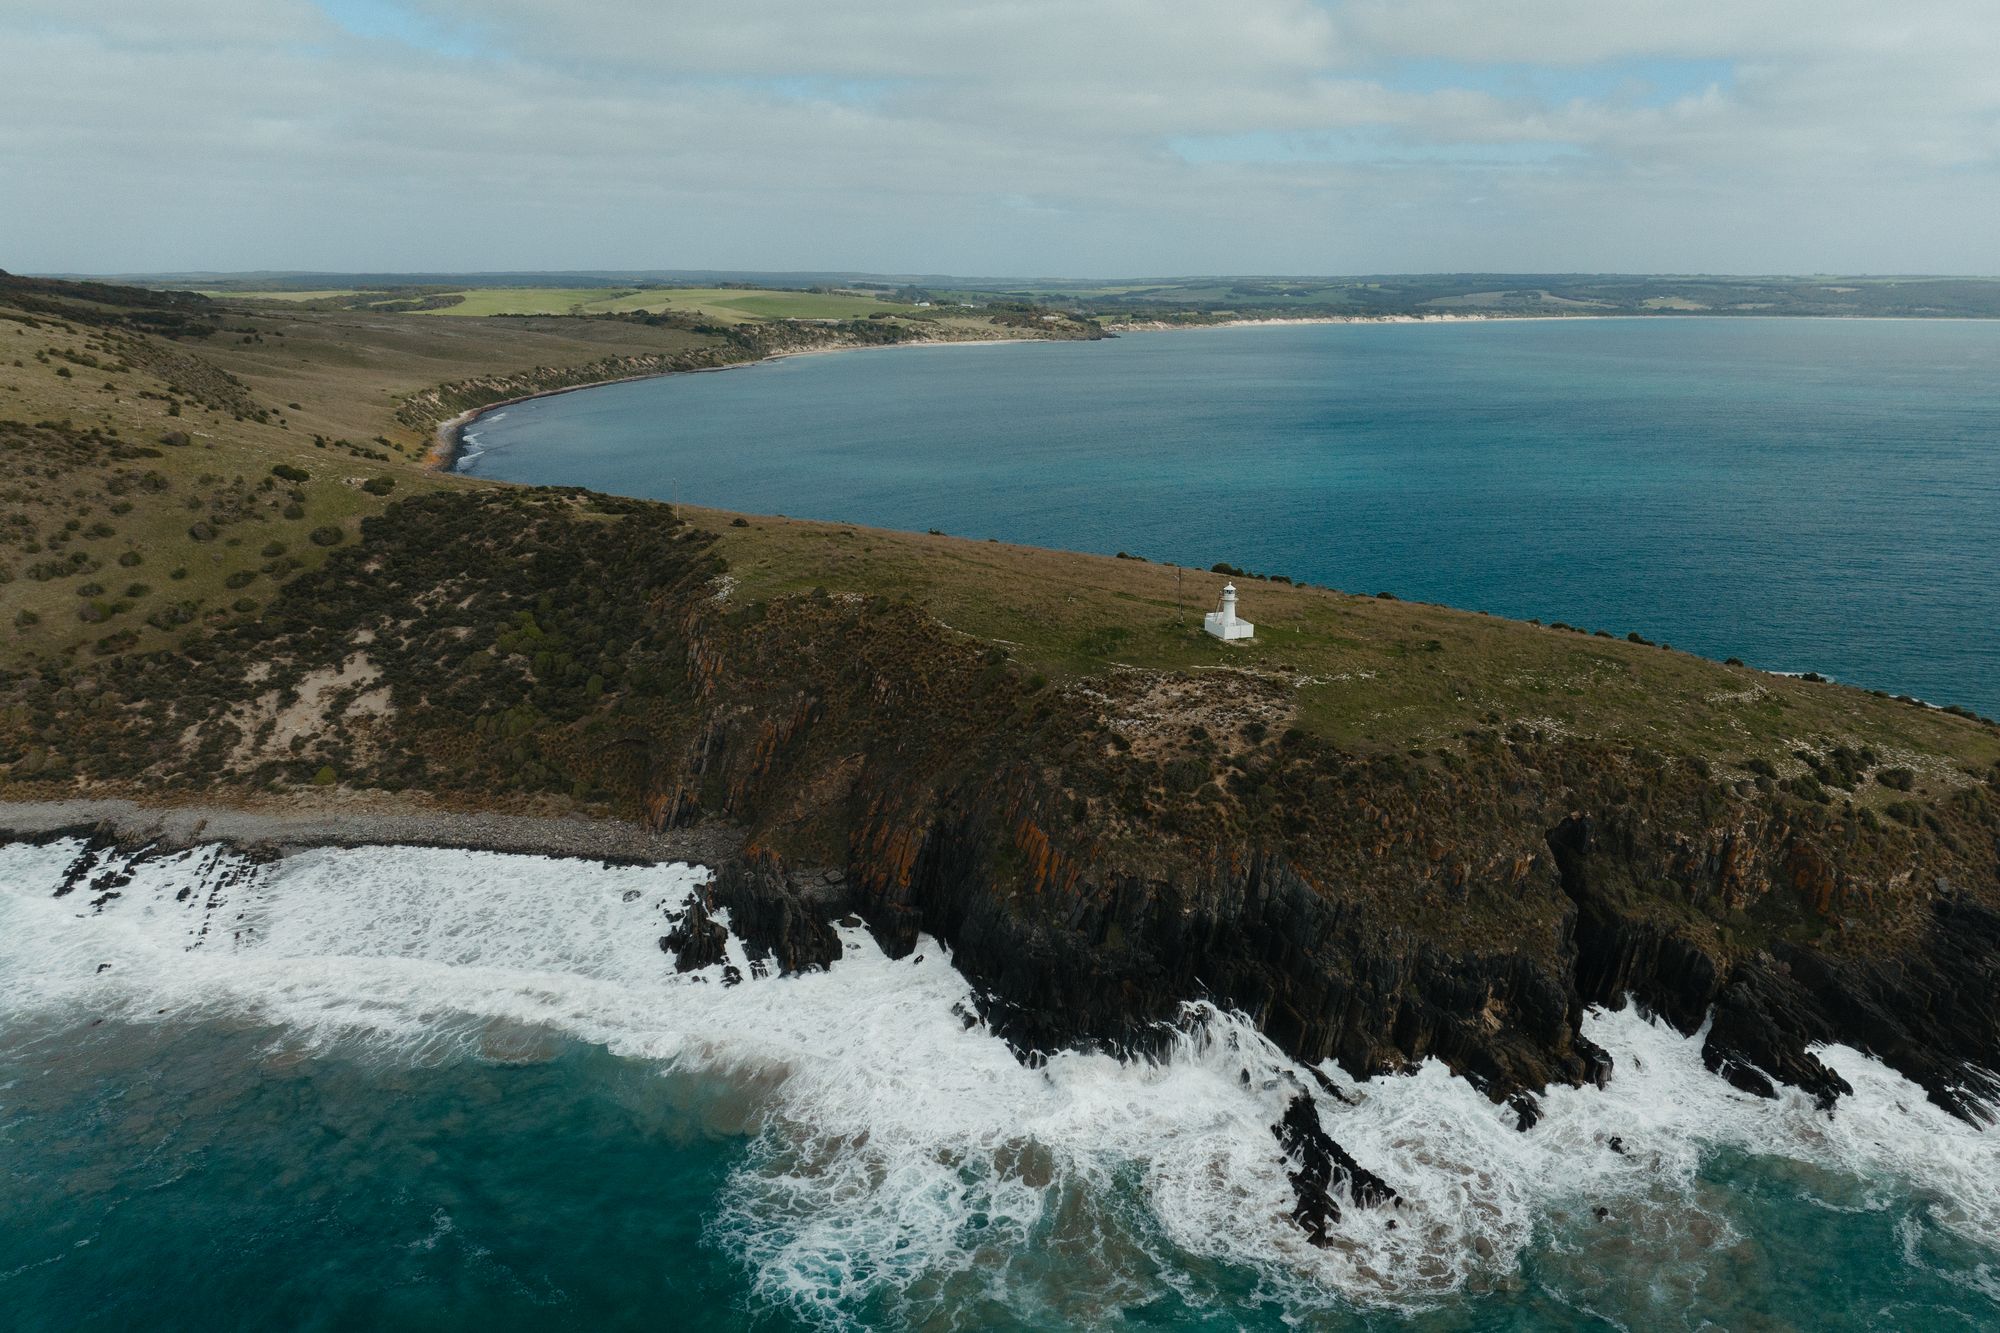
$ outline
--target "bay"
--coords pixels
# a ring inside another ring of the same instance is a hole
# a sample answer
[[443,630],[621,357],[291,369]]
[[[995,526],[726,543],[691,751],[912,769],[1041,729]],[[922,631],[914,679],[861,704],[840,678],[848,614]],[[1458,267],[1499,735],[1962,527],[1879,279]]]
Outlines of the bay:
[[1134,334],[1098,343],[921,346],[780,360],[735,370],[626,383],[515,404],[472,425],[462,467],[477,474],[712,506],[1167,560],[1202,568],[1219,561],[1318,584],[1651,637],[1690,651],[2000,713],[2000,322],[1670,318],[1247,327]]

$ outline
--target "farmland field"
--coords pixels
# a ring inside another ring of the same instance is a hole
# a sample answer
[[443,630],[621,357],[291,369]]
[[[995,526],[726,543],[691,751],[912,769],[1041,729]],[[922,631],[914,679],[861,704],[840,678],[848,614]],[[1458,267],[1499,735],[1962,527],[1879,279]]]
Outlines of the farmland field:
[[643,289],[609,287],[592,289],[534,288],[474,288],[463,290],[461,303],[423,313],[447,316],[481,316],[511,314],[593,314],[638,311],[682,311],[729,323],[766,319],[851,319],[878,313],[909,314],[915,309],[856,294],[732,288],[663,288]]

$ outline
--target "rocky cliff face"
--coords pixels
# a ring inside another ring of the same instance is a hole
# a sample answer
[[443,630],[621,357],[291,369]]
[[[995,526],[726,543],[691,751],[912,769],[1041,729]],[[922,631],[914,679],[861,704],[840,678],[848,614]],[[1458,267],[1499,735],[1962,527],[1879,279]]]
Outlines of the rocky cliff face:
[[[1023,1058],[1076,1043],[1155,1047],[1189,999],[1242,1011],[1308,1069],[1330,1059],[1359,1079],[1439,1059],[1533,1124],[1541,1089],[1615,1077],[1609,1058],[1579,1032],[1586,1006],[1634,1003],[1704,1040],[1711,1070],[1763,1096],[1788,1083],[1833,1106],[1848,1087],[1812,1050],[1839,1041],[1881,1057],[1961,1118],[1990,1118],[2000,1093],[2000,770],[1877,815],[1763,779],[1713,776],[1707,759],[1509,727],[1475,728],[1432,750],[1354,753],[1292,728],[1281,686],[1247,673],[1120,671],[1057,688],[908,603],[821,594],[734,602],[712,541],[642,501],[512,489],[409,499],[363,525],[363,542],[288,582],[258,619],[189,638],[179,651],[19,674],[0,684],[0,765],[10,780],[137,784],[148,792],[320,781],[468,799],[637,803],[656,827],[719,824],[743,835],[712,886],[662,923],[662,943],[684,967],[727,961],[722,909],[763,971],[822,968],[840,956],[835,921],[861,916],[895,955],[940,939]],[[1393,1197],[1327,1136],[1304,1087],[1274,1131],[1293,1171],[1300,1226],[1319,1237],[1341,1207]]]
[[2000,1097],[2000,770],[1876,815],[1858,805],[1817,802],[1767,779],[1714,776],[1706,759],[1508,727],[1475,728],[1432,750],[1353,753],[1286,725],[1282,686],[1245,673],[1115,672],[1056,687],[907,603],[819,593],[744,604],[729,598],[713,543],[653,506],[572,492],[511,489],[410,499],[364,525],[363,542],[290,581],[255,621],[191,637],[179,651],[21,674],[0,684],[0,764],[11,781],[137,784],[147,792],[320,782],[448,797],[638,804],[656,826],[728,825],[744,835],[705,903],[662,929],[695,957],[715,954],[720,906],[766,968],[804,971],[838,955],[834,920],[857,913],[899,954],[928,934],[948,944],[999,1028],[1026,1053],[1090,1040],[1144,1048],[1191,998],[1243,1010],[1294,1057],[1368,1077],[1435,1056],[1531,1121],[1539,1089],[1608,1078],[1610,1062],[1578,1032],[1584,1007],[1634,1002],[1704,1040],[1715,1073],[1754,1093],[1791,1083],[1831,1104],[1845,1087],[1811,1050],[1840,1041],[1879,1055],[1957,1115],[1980,1118]]
[[933,934],[985,993],[990,1019],[1025,1051],[1094,1040],[1144,1048],[1185,999],[1204,997],[1244,1011],[1293,1056],[1367,1077],[1435,1056],[1533,1122],[1540,1088],[1609,1078],[1611,1061],[1577,1030],[1584,1006],[1637,1003],[1691,1034],[1713,1017],[1705,1049],[1711,1069],[1753,1093],[1792,1083],[1831,1104],[1846,1088],[1809,1048],[1844,1041],[1885,1059],[1957,1115],[1979,1119],[1999,1104],[2000,808],[1993,785],[1966,787],[1913,830],[1705,775],[1705,764],[1521,732],[1484,738],[1461,763],[1349,755],[1295,733],[1207,757],[1210,769],[1247,778],[1185,790],[1170,755],[1120,747],[1116,697],[1032,689],[993,652],[947,636],[911,607],[804,598],[736,613],[706,602],[682,613],[690,675],[704,711],[698,730],[654,754],[651,811],[663,824],[721,817],[750,827],[746,857],[723,869],[713,893],[755,950],[784,971],[824,966],[839,952],[829,921],[854,911],[898,954]]

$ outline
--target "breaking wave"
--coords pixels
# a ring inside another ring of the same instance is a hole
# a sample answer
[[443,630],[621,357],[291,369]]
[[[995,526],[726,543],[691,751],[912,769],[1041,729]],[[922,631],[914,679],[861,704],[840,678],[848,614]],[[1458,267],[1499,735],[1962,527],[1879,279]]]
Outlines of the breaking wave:
[[[725,965],[677,975],[659,940],[707,871],[686,865],[631,867],[478,852],[384,848],[315,851],[262,862],[214,846],[138,858],[67,842],[0,847],[0,1020],[82,1012],[143,1022],[237,1013],[282,1025],[292,1041],[377,1047],[388,1059],[530,1059],[538,1034],[559,1033],[637,1060],[727,1080],[743,1094],[748,1148],[708,1221],[709,1237],[745,1264],[759,1296],[822,1322],[981,1323],[983,1309],[1026,1324],[1093,1323],[1167,1288],[1195,1309],[1274,1301],[1286,1311],[1411,1312],[1461,1293],[1513,1288],[1531,1245],[1551,1264],[1614,1262],[1620,1249],[1643,1256],[1664,1309],[1684,1305],[1710,1258],[1745,1239],[1711,1176],[1731,1154],[1778,1161],[1841,1183],[1841,1207],[1880,1208],[1914,1196],[1926,1218],[1983,1252],[2000,1246],[2000,1138],[1949,1118],[1895,1072],[1846,1047],[1819,1051],[1856,1089],[1828,1116],[1797,1094],[1758,1101],[1702,1071],[1699,1042],[1625,1012],[1592,1012],[1585,1031],[1618,1061],[1608,1089],[1551,1089],[1532,1131],[1433,1062],[1409,1076],[1355,1083],[1330,1064],[1319,1070],[1341,1094],[1317,1098],[1326,1130],[1402,1196],[1394,1205],[1348,1208],[1320,1249],[1289,1219],[1294,1197],[1272,1127],[1300,1089],[1321,1086],[1238,1016],[1190,1004],[1158,1061],[1069,1052],[1028,1068],[977,1017],[977,995],[935,940],[891,960],[860,926],[842,929],[843,959],[825,974],[764,978],[732,935]],[[1965,1281],[2000,1302],[2000,1283],[1982,1266]]]

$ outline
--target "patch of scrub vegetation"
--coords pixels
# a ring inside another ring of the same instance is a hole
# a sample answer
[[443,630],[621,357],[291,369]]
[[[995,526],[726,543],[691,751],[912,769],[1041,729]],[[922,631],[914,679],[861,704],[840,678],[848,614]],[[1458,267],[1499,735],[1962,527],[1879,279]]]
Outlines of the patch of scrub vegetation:
[[[272,586],[324,560],[326,552],[393,498],[463,483],[422,470],[430,436],[396,420],[397,403],[423,387],[472,371],[590,364],[612,355],[646,355],[727,341],[632,321],[515,321],[454,324],[335,311],[247,307],[176,293],[0,276],[0,559],[0,664],[73,660],[153,650],[259,614]],[[113,582],[106,573],[142,567],[146,576]],[[105,591],[78,595],[94,579]]]
[[44,780],[51,765],[99,780],[143,781],[171,787],[231,783],[248,788],[325,785],[324,772],[379,788],[637,798],[648,752],[629,738],[672,730],[671,710],[687,693],[676,642],[659,617],[661,601],[688,596],[717,569],[706,539],[674,521],[652,521],[647,507],[573,492],[494,490],[413,498],[362,521],[357,542],[338,541],[320,565],[283,580],[255,618],[196,628],[166,651],[128,651],[114,672],[98,664],[22,674],[8,702],[5,750],[15,762],[37,750]]

